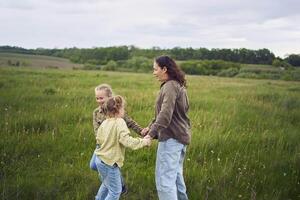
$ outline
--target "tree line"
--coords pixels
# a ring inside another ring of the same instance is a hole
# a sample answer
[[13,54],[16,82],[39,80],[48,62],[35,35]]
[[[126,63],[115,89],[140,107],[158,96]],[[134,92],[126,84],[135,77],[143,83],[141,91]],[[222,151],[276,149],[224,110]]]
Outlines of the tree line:
[[144,49],[133,46],[119,46],[107,47],[85,48],[78,48],[50,49],[43,48],[31,49],[27,49],[19,47],[9,46],[0,46],[0,52],[22,53],[26,54],[39,55],[53,56],[70,59],[72,62],[84,64],[104,65],[111,61],[124,61],[136,57],[144,57],[150,59],[163,54],[172,56],[174,59],[183,61],[192,60],[220,60],[246,64],[272,64],[274,60],[282,62],[283,61],[288,63],[293,66],[300,66],[300,55],[293,54],[283,59],[274,55],[271,51],[265,48],[256,50],[252,50],[244,48],[236,49],[222,49],[192,48],[184,48],[176,47],[169,49],[162,49],[158,47],[154,47],[149,49]]

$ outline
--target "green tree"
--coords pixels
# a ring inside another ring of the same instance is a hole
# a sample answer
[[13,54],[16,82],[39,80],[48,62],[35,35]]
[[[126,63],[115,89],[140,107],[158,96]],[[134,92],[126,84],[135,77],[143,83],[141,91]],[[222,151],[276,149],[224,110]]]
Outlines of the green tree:
[[293,66],[300,67],[300,54],[292,54],[290,55],[286,58],[284,60],[289,63],[289,64]]
[[110,60],[106,65],[102,67],[103,70],[110,71],[115,71],[117,68],[117,62],[112,60]]

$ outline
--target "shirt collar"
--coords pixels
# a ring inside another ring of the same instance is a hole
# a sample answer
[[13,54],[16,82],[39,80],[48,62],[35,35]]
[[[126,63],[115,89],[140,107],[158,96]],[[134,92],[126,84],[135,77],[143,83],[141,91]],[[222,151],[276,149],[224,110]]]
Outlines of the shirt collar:
[[100,105],[98,109],[100,110],[97,112],[102,113],[103,113],[103,110],[101,106]]

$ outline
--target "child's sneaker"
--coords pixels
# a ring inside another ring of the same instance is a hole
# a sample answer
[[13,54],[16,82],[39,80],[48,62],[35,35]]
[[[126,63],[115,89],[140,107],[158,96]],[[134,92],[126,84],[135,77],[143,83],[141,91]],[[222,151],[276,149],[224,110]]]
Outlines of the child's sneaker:
[[127,186],[125,184],[123,185],[122,186],[122,190],[121,195],[126,195],[128,192]]

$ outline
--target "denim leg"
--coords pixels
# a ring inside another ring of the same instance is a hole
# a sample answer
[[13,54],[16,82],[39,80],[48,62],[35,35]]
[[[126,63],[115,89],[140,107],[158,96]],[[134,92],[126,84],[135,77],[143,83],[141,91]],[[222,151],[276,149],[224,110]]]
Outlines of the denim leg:
[[116,200],[120,198],[121,193],[122,189],[121,176],[119,167],[114,167],[109,170],[109,174],[108,175],[109,177],[110,178],[105,181],[105,185],[107,186],[108,190],[107,200]]
[[97,167],[95,161],[96,155],[94,152],[90,160],[90,169],[97,171]]
[[94,154],[95,156],[94,158],[95,164],[97,168],[98,174],[99,172],[99,177],[102,183],[101,184],[96,196],[95,195],[95,200],[104,200],[106,197],[108,193],[108,190],[104,183],[104,179],[107,178],[107,169],[102,163],[100,159]]
[[118,200],[120,196],[122,188],[120,170],[118,166],[110,166],[104,163],[96,156],[95,162],[96,161],[97,168],[101,177],[102,183],[99,189],[95,199],[98,200]]
[[106,198],[108,194],[108,190],[106,186],[102,183],[99,189],[95,198],[95,200],[102,200],[106,199]]
[[121,181],[122,189],[121,194],[126,194],[128,191],[127,187],[125,183],[124,178],[121,173]]
[[177,188],[177,192],[178,200],[188,200],[188,197],[186,193],[186,186],[184,181],[183,172],[183,165],[186,149],[186,145],[181,152],[180,160],[179,163],[179,167],[177,175],[176,184]]
[[[97,166],[95,161],[96,157],[96,154],[94,152],[90,161],[90,169],[97,171],[98,171]],[[125,188],[126,186],[124,179],[121,173],[121,176],[122,188]]]
[[[163,142],[159,142],[158,146],[156,164],[155,178],[156,182],[156,187],[158,192],[158,196],[160,200],[177,200],[177,182],[178,173],[182,168],[180,162],[184,163],[183,162],[183,158],[182,152],[185,147],[184,145],[180,143],[176,140],[171,138]],[[182,191],[182,185],[179,186],[180,191]],[[178,181],[180,183],[184,183],[182,178],[182,181]]]

